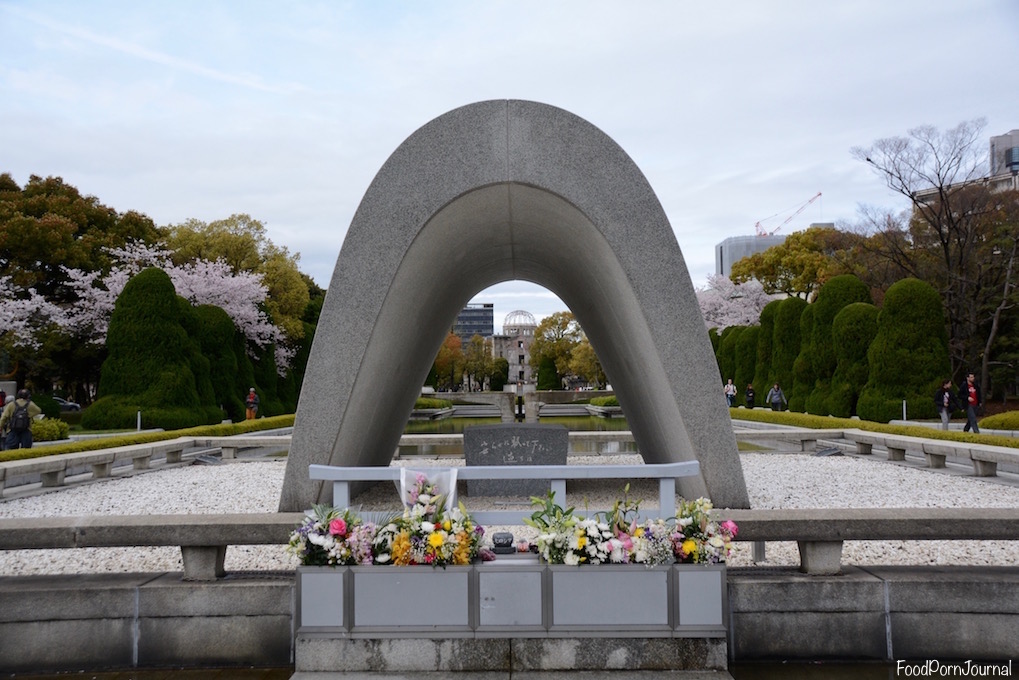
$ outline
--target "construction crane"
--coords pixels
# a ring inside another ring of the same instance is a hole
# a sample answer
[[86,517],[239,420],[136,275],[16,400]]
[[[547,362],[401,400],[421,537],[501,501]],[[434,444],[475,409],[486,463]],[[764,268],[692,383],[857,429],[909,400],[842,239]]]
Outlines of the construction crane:
[[[755,227],[756,235],[760,237],[773,235],[776,233],[815,201],[823,195],[819,192],[804,203],[791,215],[775,228],[769,232],[762,225],[761,221],[756,222]],[[777,213],[764,220],[768,220],[782,213]]]

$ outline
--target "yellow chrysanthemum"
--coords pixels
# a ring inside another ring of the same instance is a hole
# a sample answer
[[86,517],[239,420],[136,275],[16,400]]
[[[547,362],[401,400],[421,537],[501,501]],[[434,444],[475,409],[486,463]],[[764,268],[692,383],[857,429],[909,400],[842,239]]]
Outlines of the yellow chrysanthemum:
[[687,538],[682,544],[682,549],[685,554],[690,555],[696,553],[697,549],[697,543],[692,539]]
[[460,565],[465,565],[469,564],[470,558],[470,547],[467,533],[461,532],[456,535],[457,544],[453,554],[453,564]]
[[443,523],[443,529],[447,532],[451,530],[452,526],[451,521],[447,519]]
[[583,549],[587,543],[587,539],[585,535],[582,534],[578,536],[577,545],[578,549]]
[[638,538],[643,536],[644,535],[644,531],[643,527],[637,527],[633,534],[633,536]]
[[434,549],[441,547],[444,542],[444,536],[439,532],[432,532],[428,538],[428,545]]
[[393,539],[392,552],[393,564],[402,566],[411,564],[410,556],[411,550],[411,544],[409,536],[406,532],[401,532]]

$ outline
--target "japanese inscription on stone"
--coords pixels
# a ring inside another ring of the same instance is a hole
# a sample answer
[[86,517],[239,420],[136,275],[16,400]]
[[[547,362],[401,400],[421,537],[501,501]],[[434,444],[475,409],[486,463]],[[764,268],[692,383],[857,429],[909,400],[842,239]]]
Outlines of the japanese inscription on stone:
[[[568,430],[562,425],[507,424],[503,425],[471,426],[464,429],[464,452],[466,465],[565,465],[568,447]],[[466,493],[470,496],[541,496],[547,493],[550,487],[548,481],[536,480],[468,480]]]

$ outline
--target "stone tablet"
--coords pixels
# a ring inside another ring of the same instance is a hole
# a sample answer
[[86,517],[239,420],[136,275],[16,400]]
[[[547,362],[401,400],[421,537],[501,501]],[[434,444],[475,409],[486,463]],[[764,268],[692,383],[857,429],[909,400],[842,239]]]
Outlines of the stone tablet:
[[[568,451],[568,429],[561,425],[517,424],[472,426],[464,427],[464,453],[466,466],[495,465],[565,465]],[[467,480],[467,496],[519,496],[526,498],[533,496],[544,496],[550,489],[549,481],[531,480]]]

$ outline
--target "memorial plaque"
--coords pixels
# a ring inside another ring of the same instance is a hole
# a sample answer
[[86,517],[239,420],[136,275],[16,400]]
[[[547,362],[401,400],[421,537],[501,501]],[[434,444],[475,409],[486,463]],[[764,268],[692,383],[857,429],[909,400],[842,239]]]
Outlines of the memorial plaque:
[[[516,424],[472,426],[464,428],[464,453],[466,466],[497,465],[566,465],[569,438],[567,427],[559,425]],[[550,483],[546,480],[467,480],[467,496],[545,496],[550,489]]]

